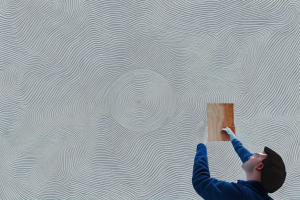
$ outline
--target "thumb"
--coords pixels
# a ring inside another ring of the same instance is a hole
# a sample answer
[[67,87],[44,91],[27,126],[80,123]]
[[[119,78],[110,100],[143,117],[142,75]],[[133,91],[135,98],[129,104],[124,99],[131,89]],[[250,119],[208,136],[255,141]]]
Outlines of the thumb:
[[231,128],[228,127],[221,129],[229,133],[230,129]]

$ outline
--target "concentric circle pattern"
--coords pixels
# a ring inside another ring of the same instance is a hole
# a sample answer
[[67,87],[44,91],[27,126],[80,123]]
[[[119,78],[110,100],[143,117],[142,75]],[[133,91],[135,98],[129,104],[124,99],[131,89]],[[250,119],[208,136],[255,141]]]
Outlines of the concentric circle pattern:
[[153,71],[140,69],[142,70],[137,70],[131,71],[120,76],[109,88],[107,95],[107,99],[109,103],[111,115],[122,126],[130,130],[142,132],[146,132],[154,130],[162,126],[172,118],[176,110],[177,104],[176,96],[166,79],[161,75]]

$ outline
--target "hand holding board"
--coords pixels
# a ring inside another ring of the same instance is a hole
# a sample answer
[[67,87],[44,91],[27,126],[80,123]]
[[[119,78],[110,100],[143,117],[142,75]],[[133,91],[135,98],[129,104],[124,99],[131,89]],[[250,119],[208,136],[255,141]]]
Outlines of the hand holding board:
[[222,128],[224,128],[229,127],[233,132],[235,134],[234,120],[233,105],[233,104],[226,103],[222,104],[216,103],[208,103],[207,106],[207,114],[208,134],[208,140],[209,142],[214,141],[230,141],[230,135],[228,135],[226,131],[222,130]]

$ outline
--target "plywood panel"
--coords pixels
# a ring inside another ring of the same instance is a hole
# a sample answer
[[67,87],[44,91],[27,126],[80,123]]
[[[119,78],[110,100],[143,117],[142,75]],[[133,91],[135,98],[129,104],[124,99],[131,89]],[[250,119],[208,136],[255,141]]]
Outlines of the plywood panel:
[[221,129],[227,126],[235,133],[234,118],[233,108],[234,108],[232,103],[208,103],[207,106],[207,114],[208,134],[208,141],[230,141],[230,135],[228,135],[226,131],[224,131]]

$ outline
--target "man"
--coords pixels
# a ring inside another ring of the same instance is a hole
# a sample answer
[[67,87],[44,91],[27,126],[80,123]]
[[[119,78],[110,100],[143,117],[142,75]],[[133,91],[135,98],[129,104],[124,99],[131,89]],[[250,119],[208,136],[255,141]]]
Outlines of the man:
[[250,157],[247,162],[245,162],[242,166],[243,169],[246,173],[246,178],[247,182],[249,180],[261,182],[261,170],[262,170],[264,166],[262,162],[264,160],[267,158],[267,153],[266,155],[264,151],[261,153],[256,153],[251,156]]
[[238,180],[237,183],[233,182],[220,181],[214,178],[211,178],[210,175],[207,158],[207,150],[205,144],[204,144],[207,140],[207,136],[203,143],[199,143],[197,146],[197,151],[194,162],[192,182],[194,189],[200,196],[206,200],[252,200],[273,199],[267,195],[276,191],[284,184],[286,176],[285,166],[280,156],[274,151],[267,147],[265,147],[263,152],[253,154],[248,151],[236,137],[229,127],[223,128],[230,136],[230,138],[235,150],[243,163],[242,167],[246,174],[246,181],[242,180]]

